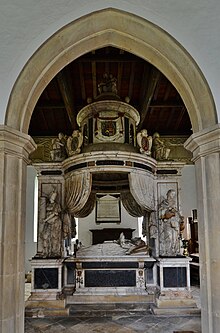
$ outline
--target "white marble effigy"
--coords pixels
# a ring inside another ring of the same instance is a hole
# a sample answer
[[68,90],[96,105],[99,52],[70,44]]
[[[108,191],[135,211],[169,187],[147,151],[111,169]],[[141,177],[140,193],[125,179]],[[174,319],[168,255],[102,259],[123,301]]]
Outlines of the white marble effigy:
[[130,260],[129,256],[138,256],[138,257],[142,256],[150,258],[146,249],[137,253],[133,253],[129,254],[128,252],[131,248],[132,244],[131,245],[130,241],[124,241],[126,242],[122,246],[115,241],[105,241],[104,243],[100,244],[93,245],[89,247],[83,247],[83,246],[78,250],[76,254],[76,258],[84,259],[87,258],[99,258],[100,260],[104,258],[114,260],[115,257],[118,260],[122,257],[126,256]]

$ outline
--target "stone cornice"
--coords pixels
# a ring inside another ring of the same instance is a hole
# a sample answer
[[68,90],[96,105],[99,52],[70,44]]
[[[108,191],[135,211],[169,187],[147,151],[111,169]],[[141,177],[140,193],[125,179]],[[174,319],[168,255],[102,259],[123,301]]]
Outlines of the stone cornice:
[[23,158],[26,162],[27,163],[29,163],[29,154],[34,151],[37,147],[37,146],[32,138],[28,135],[20,132],[14,129],[4,125],[0,125],[0,152],[2,152],[13,155],[17,155],[19,158]]
[[220,124],[216,125],[199,132],[195,133],[189,137],[186,141],[184,145],[185,148],[193,153],[193,156],[192,161],[194,162],[201,157],[203,157],[209,155],[213,153],[220,153]]

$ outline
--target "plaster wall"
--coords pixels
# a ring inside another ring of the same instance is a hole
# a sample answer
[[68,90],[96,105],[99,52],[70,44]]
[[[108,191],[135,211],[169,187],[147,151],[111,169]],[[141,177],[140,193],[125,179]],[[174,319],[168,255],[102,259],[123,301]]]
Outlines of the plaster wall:
[[26,273],[30,271],[31,270],[31,266],[29,260],[31,258],[36,254],[37,248],[37,244],[34,240],[34,197],[35,181],[36,173],[35,169],[31,166],[27,166],[27,186],[26,207],[26,222],[25,243],[25,271]]
[[219,59],[220,47],[219,31],[220,25],[219,17],[220,13],[220,2],[216,0],[209,1],[205,0],[187,0],[183,1],[169,0],[151,0],[147,1],[143,0],[90,0],[69,0],[64,2],[57,0],[46,0],[42,1],[26,0],[21,0],[18,2],[11,0],[1,0],[0,23],[0,43],[1,47],[0,68],[0,123],[3,124],[9,96],[15,81],[25,64],[39,47],[60,28],[86,14],[95,11],[110,7],[133,13],[154,23],[166,31],[172,36],[187,50],[197,63],[207,80],[213,94],[218,111],[220,108],[220,96],[217,89],[220,85],[220,63]]
[[139,235],[138,222],[138,218],[133,217],[129,215],[121,203],[121,222],[120,224],[114,223],[106,223],[96,224],[95,221],[95,208],[93,211],[88,217],[81,219],[79,219],[78,224],[78,236],[77,236],[84,246],[88,246],[92,245],[92,234],[89,230],[93,229],[114,228],[127,228],[136,229],[133,233],[133,237],[138,237]]
[[185,228],[183,234],[183,238],[188,239],[190,238],[190,226],[187,218],[192,216],[192,209],[198,209],[197,206],[197,198],[196,183],[195,166],[193,165],[185,165],[183,169],[182,170],[182,175],[180,179],[181,204],[181,210],[182,214],[184,217],[185,224]]
[[186,165],[182,170],[182,175],[180,179],[181,202],[181,209],[182,213],[185,218],[185,219],[190,216],[192,216],[192,209],[197,209],[197,198],[196,183],[195,166],[193,165]]

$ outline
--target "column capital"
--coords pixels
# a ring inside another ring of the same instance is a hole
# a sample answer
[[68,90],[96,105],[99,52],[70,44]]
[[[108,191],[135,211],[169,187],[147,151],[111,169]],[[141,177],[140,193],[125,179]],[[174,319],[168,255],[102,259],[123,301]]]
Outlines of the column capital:
[[216,124],[216,125],[196,133],[192,134],[186,141],[184,145],[185,148],[193,153],[193,156],[192,161],[194,162],[200,158],[214,153],[220,152],[220,124]]
[[29,162],[29,154],[35,150],[37,146],[34,141],[30,136],[12,128],[4,125],[0,125],[0,153],[3,152],[12,155],[16,155],[20,158],[24,159],[28,164]]

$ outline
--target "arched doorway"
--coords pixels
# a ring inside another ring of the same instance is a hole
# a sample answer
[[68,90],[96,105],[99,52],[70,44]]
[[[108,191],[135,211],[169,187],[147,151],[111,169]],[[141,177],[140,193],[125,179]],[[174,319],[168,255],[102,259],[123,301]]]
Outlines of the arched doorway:
[[[193,132],[195,133],[213,126],[217,123],[216,113],[214,103],[208,86],[202,74],[195,63],[183,48],[171,37],[163,31],[154,25],[133,15],[111,9],[107,9],[82,18],[65,27],[51,37],[33,56],[23,70],[15,84],[10,99],[5,120],[5,124],[8,128],[12,128],[16,131],[27,134],[32,112],[37,100],[49,81],[64,67],[70,62],[90,50],[105,46],[115,46],[131,52],[148,61],[160,70],[173,84],[179,92],[188,110],[193,128]],[[8,321],[19,312],[18,309],[14,309],[13,315],[8,316]],[[15,273],[17,275],[23,265],[21,262]],[[22,332],[22,324],[19,324],[21,329],[16,332]],[[11,284],[16,284],[15,278]],[[22,186],[26,186],[23,181]],[[23,247],[19,243],[18,247]],[[22,209],[19,205],[18,209]]]

